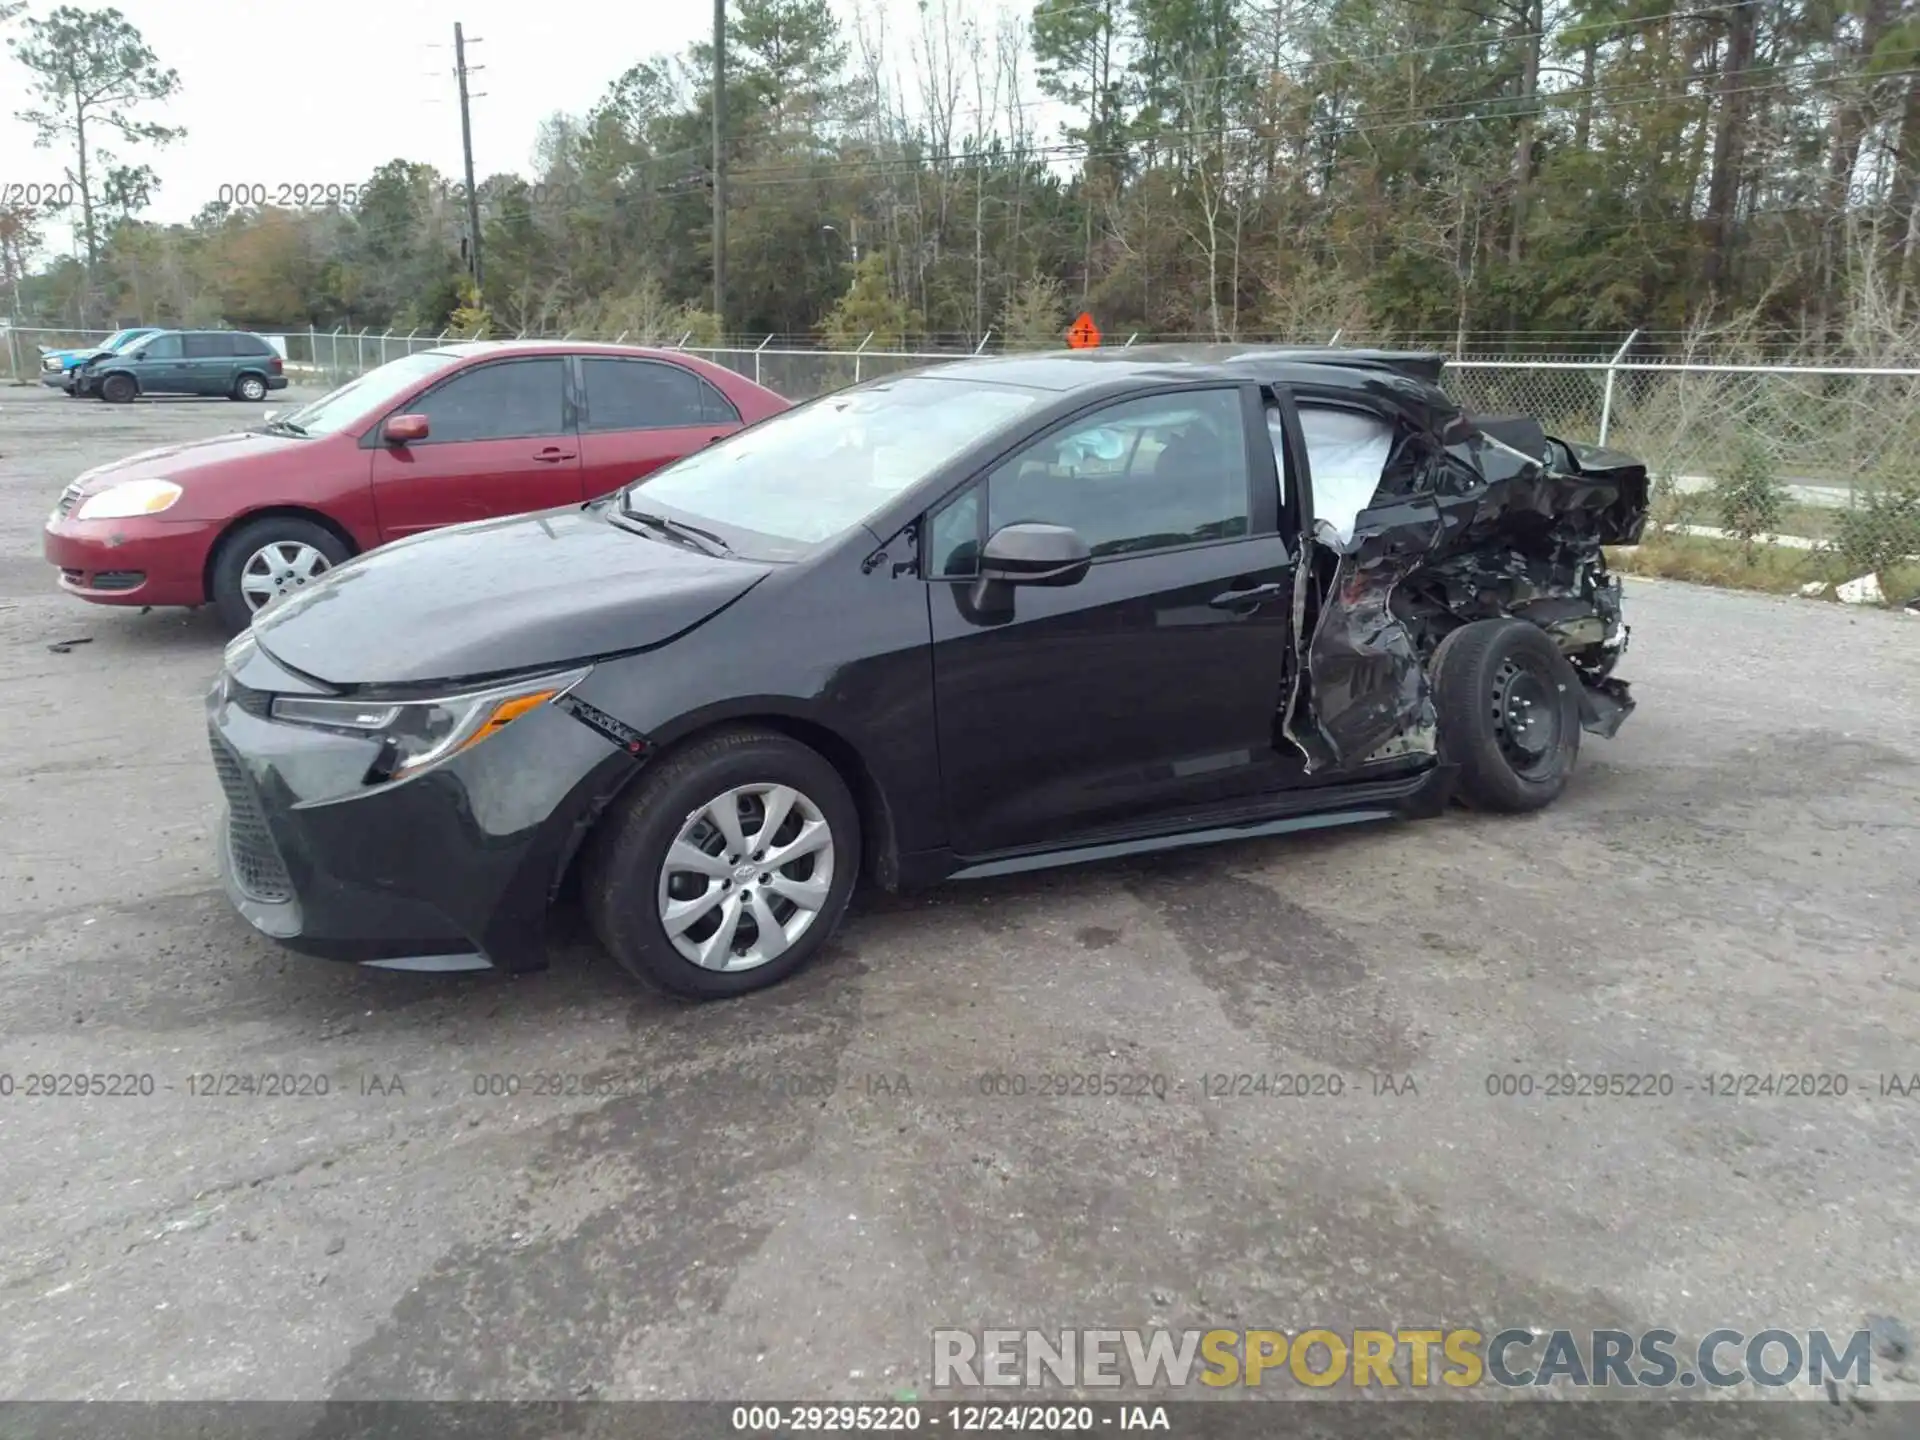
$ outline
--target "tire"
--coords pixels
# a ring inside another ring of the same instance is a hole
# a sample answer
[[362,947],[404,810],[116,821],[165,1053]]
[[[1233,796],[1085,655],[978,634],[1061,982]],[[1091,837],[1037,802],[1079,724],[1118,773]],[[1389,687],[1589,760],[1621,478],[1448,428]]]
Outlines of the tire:
[[98,393],[101,399],[107,403],[120,404],[130,403],[138,393],[138,386],[133,377],[124,373],[116,373],[105,377],[101,382]]
[[[800,970],[825,947],[842,918],[861,867],[859,810],[836,770],[817,752],[785,736],[761,729],[734,729],[701,739],[659,760],[597,830],[583,857],[583,901],[589,922],[605,949],[632,976],[666,993],[701,1000],[730,998],[775,985]],[[824,824],[828,845],[797,856],[768,882],[752,869],[750,849],[737,870],[725,875],[722,856],[733,849],[711,818],[722,804],[731,805],[743,839],[751,843],[766,816],[767,790],[791,791],[777,846],[793,845],[800,824]],[[764,943],[756,914],[780,923],[782,949],[755,960]],[[712,873],[668,864],[670,850],[687,855],[689,847],[709,856]],[[668,934],[665,908],[694,903],[676,940]],[[701,964],[678,946],[727,956],[735,968]],[[805,908],[787,897],[804,894],[820,902],[795,932]],[[811,887],[823,858],[831,866],[825,887]]]
[[[278,572],[270,568],[275,561],[283,562],[290,578],[267,603],[350,558],[351,550],[334,534],[319,523],[294,516],[268,516],[239,527],[221,541],[211,572],[211,598],[223,625],[232,636],[249,628],[257,606],[248,597],[257,594],[263,575],[270,581]],[[278,556],[265,556],[270,547],[284,547]]]
[[1458,796],[1474,809],[1518,814],[1543,808],[1560,795],[1577,759],[1581,730],[1578,677],[1550,637],[1534,625],[1513,618],[1472,622],[1445,636],[1429,663],[1442,759],[1458,766]]
[[251,374],[243,374],[237,379],[230,398],[239,401],[254,403],[264,400],[268,392],[264,378]]

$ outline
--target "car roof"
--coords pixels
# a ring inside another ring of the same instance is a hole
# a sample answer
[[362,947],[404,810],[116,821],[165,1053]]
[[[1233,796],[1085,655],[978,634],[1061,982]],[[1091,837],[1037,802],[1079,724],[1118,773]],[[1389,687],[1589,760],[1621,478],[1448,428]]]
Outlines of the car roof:
[[526,339],[495,341],[458,341],[434,346],[431,353],[464,356],[480,354],[512,355],[565,354],[598,354],[632,357],[695,359],[684,351],[593,341]]
[[1190,380],[1212,378],[1361,388],[1394,377],[1426,387],[1436,385],[1446,362],[1443,354],[1311,347],[1265,347],[1225,344],[1156,344],[962,359],[925,372],[955,379],[972,379],[1061,392],[1108,385],[1118,381]]

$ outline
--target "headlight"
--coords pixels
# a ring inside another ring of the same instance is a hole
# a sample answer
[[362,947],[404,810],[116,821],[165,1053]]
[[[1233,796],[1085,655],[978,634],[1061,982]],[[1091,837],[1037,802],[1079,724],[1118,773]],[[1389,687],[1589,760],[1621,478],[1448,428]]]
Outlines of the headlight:
[[563,696],[587,676],[590,667],[528,679],[493,688],[422,701],[340,700],[277,696],[270,707],[273,718],[282,722],[382,739],[382,749],[368,776],[368,784],[379,784],[411,777],[452,755],[483,742],[526,713]]
[[58,356],[47,356],[43,358],[43,369],[49,371],[59,371],[64,364]]
[[167,510],[177,501],[183,492],[177,484],[162,478],[124,482],[85,499],[74,515],[80,520],[122,518],[158,513]]

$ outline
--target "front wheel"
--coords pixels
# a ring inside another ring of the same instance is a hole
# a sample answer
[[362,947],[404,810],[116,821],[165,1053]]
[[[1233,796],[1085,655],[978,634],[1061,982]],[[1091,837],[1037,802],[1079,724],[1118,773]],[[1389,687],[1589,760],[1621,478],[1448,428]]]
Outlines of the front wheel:
[[267,388],[264,379],[256,375],[249,374],[241,376],[237,381],[232,396],[236,400],[247,402],[257,402],[266,398]]
[[661,990],[696,999],[729,998],[774,985],[799,970],[824,948],[844,914],[861,861],[858,808],[836,770],[818,753],[784,735],[743,728],[711,736],[661,760],[603,825],[584,855],[583,892],[588,919],[602,944],[627,972]]
[[1458,766],[1459,796],[1474,808],[1507,812],[1537,811],[1561,793],[1577,759],[1581,732],[1579,678],[1547,633],[1523,620],[1495,619],[1473,622],[1447,635],[1435,652],[1430,666],[1442,758]]
[[122,373],[118,373],[106,377],[100,384],[98,392],[101,399],[107,403],[120,404],[130,403],[135,397],[138,391],[138,386],[132,376]]
[[223,541],[212,569],[212,599],[227,633],[236,635],[250,627],[253,616],[273,603],[315,582],[320,576],[349,557],[350,552],[337,536],[316,522],[293,516],[269,516],[242,526]]

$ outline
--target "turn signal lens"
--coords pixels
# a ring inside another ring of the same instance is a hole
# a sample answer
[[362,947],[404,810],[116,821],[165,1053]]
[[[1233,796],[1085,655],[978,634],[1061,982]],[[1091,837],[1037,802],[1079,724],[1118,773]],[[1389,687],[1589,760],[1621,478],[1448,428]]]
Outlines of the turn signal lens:
[[[516,718],[558,697],[563,692],[559,687],[524,695],[499,702],[473,732],[443,753],[449,754],[468,749],[497,733]],[[395,779],[422,768],[430,760],[403,767],[395,772]]]

